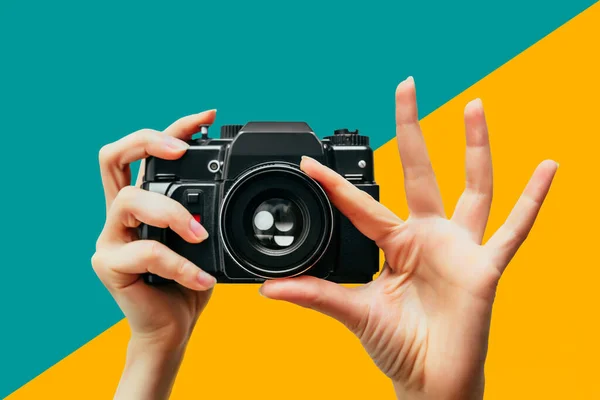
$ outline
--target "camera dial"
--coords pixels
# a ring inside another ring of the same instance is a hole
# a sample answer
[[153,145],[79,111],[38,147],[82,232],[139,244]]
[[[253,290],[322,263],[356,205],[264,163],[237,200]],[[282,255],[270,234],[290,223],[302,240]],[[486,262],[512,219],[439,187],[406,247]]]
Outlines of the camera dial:
[[220,138],[223,139],[233,139],[240,132],[244,125],[225,125],[221,126],[220,134]]
[[369,136],[359,135],[359,130],[350,131],[346,128],[334,130],[334,135],[325,137],[327,139],[334,145],[359,146],[369,146]]

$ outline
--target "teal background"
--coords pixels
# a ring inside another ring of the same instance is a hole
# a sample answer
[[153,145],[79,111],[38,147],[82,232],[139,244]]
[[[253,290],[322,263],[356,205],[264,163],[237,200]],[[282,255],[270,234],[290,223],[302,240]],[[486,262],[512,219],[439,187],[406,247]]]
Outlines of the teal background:
[[340,127],[359,128],[371,137],[374,149],[394,136],[393,97],[396,84],[410,74],[415,76],[418,87],[420,114],[424,116],[595,2],[591,1],[548,2],[542,1],[464,1],[459,3],[427,1],[313,2],[230,2],[68,1],[52,2],[3,0],[0,4],[0,171],[3,175],[1,203],[1,264],[0,397],[7,395],[121,319],[123,315],[93,273],[89,262],[104,219],[104,203],[96,156],[101,146],[140,128],[161,129],[180,116],[218,107],[217,124],[262,120],[306,120],[321,137]]

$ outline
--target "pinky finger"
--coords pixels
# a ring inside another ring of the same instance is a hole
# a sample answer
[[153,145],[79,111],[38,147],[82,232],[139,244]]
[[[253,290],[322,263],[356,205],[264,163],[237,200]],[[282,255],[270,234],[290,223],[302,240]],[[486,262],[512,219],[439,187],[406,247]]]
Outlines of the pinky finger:
[[546,160],[539,165],[528,183],[524,191],[505,222],[488,241],[485,246],[496,254],[496,263],[501,273],[506,267],[528,235],[533,226],[540,209],[549,190],[558,167],[557,163],[551,160]]
[[94,270],[107,287],[119,289],[128,286],[138,280],[140,275],[146,273],[152,273],[167,279],[174,280],[183,286],[193,290],[207,290],[213,287],[216,282],[215,278],[201,269],[185,258],[179,255],[161,243],[149,240],[138,240],[123,245],[119,247],[99,250],[92,259],[92,263]]

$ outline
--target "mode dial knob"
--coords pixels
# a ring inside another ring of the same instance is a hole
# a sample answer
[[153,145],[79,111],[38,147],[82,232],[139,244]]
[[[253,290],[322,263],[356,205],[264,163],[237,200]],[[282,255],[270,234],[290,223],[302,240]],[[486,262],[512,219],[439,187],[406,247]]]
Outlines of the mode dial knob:
[[359,146],[369,146],[369,136],[359,135],[359,130],[350,131],[346,128],[334,130],[334,135],[326,137],[333,145]]
[[243,125],[224,125],[222,126],[221,127],[220,134],[220,138],[223,139],[233,139],[240,131],[243,127]]

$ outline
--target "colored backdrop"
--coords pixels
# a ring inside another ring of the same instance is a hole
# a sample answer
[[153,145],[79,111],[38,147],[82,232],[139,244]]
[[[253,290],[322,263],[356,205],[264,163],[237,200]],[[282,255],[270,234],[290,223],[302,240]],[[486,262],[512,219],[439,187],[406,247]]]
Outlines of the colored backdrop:
[[[600,332],[593,322],[600,304],[596,295],[595,240],[599,217],[594,212],[594,163],[600,130],[598,120],[600,8],[591,1],[549,2],[536,1],[446,2],[241,2],[63,2],[59,3],[3,1],[0,5],[0,130],[3,142],[0,169],[5,175],[2,197],[1,265],[0,398],[16,390],[10,399],[59,398],[110,398],[122,367],[128,332],[121,313],[95,276],[89,262],[105,215],[96,152],[104,144],[143,127],[160,129],[181,115],[218,107],[218,123],[242,123],[251,119],[306,120],[321,137],[340,127],[358,128],[372,137],[383,203],[405,216],[400,168],[393,139],[393,95],[396,84],[410,74],[416,77],[423,126],[449,213],[463,188],[463,157],[462,106],[473,97],[481,97],[488,111],[495,166],[496,196],[489,229],[497,228],[518,196],[535,165],[544,158],[555,158],[562,166],[533,233],[501,282],[495,310],[487,369],[488,399],[521,398],[600,398],[600,390],[595,384]],[[195,332],[173,398],[299,398],[393,398],[391,387],[367,358],[356,339],[335,322],[315,313],[259,298],[256,286],[218,287]]]

